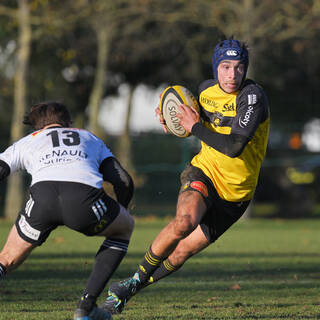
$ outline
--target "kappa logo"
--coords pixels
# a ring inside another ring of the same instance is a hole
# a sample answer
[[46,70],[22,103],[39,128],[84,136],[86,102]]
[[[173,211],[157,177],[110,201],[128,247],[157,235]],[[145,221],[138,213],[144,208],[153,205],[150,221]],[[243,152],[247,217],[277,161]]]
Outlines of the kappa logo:
[[227,50],[226,53],[227,56],[233,56],[233,57],[238,55],[238,52],[235,50]]
[[243,120],[241,116],[239,119],[239,125],[241,128],[245,128],[248,124],[250,121],[251,115],[253,114],[254,110],[252,106],[250,105],[249,105],[246,113],[245,114]]

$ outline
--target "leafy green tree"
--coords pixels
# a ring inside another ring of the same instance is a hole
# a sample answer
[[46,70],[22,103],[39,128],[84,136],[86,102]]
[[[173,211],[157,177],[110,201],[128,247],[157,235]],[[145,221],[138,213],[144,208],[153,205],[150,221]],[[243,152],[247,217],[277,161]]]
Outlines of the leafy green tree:
[[[315,79],[315,73],[319,68],[319,63],[315,56],[319,54],[319,46],[314,45],[319,42],[319,34],[320,8],[319,1],[315,0],[302,1],[296,0],[285,1],[267,0],[260,1],[254,0],[237,0],[215,1],[203,0],[200,4],[208,8],[206,18],[202,20],[204,24],[208,23],[215,26],[228,37],[232,35],[246,41],[249,45],[251,59],[250,62],[249,75],[264,85],[269,94],[270,99],[277,102],[273,110],[274,123],[278,120],[282,124],[284,119],[292,121],[305,121],[306,117],[315,114],[314,99],[313,99],[315,88],[319,86],[319,80]],[[303,120],[301,116],[301,92],[305,92],[303,100],[308,110],[304,110]],[[290,114],[285,112],[290,104]],[[312,61],[313,68],[307,65]],[[293,88],[299,88],[298,92]]]
[[[208,56],[207,62],[208,68],[207,73],[211,74],[210,62],[211,58],[211,52],[202,40],[206,36],[214,41],[213,28],[208,28],[199,35],[199,29],[196,24],[185,19],[186,13],[190,6],[189,1],[170,2],[164,7],[157,1],[144,1],[140,13],[133,16],[129,23],[121,25],[120,29],[114,30],[114,40],[110,49],[108,69],[110,73],[121,75],[121,81],[130,84],[130,98],[132,96],[136,86],[143,83],[153,87],[165,83],[185,85],[196,93],[197,86],[203,79],[203,62],[201,58],[204,54]],[[131,101],[129,97],[124,131],[119,139],[116,153],[122,163],[126,164],[135,177],[135,181],[144,181],[135,172],[131,157],[132,153],[130,131],[129,125],[132,108]],[[164,10],[168,15],[162,14]],[[137,6],[141,1],[136,1]],[[176,12],[173,17],[172,12]]]

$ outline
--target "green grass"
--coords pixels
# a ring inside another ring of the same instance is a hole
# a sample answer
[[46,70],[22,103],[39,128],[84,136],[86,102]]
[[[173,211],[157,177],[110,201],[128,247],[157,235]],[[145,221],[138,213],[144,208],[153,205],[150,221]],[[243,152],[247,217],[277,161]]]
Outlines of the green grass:
[[[115,320],[161,319],[165,320],[222,319],[320,319],[320,220],[242,220],[235,225],[213,245],[198,255],[190,259],[180,271],[143,291],[131,300],[122,314],[114,316]],[[92,265],[94,255],[103,239],[89,238],[63,228],[58,228],[43,246],[35,250],[28,260],[17,270],[0,283],[0,320],[31,320],[40,319],[71,320],[78,297],[81,293]],[[152,240],[166,222],[162,220],[150,220],[137,220],[135,231],[126,257],[112,280],[125,278],[133,273]],[[3,245],[9,229],[9,223],[0,220],[0,245]]]

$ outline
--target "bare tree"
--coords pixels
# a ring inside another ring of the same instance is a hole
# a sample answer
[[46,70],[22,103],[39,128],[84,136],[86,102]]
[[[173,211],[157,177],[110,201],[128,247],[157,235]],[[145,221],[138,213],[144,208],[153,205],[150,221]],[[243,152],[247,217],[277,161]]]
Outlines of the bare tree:
[[[107,65],[109,50],[110,43],[112,39],[112,24],[105,24],[103,15],[100,12],[95,15],[91,22],[91,25],[96,35],[97,45],[96,68],[95,76],[93,85],[89,99],[89,130],[94,133],[98,135],[100,131],[98,123],[98,118],[101,101],[103,97],[107,75]],[[103,12],[105,10],[100,10]]]
[[142,14],[143,7],[139,6],[137,1],[123,0],[116,2],[101,0],[96,0],[92,2],[90,15],[88,15],[88,21],[96,35],[97,45],[96,68],[94,82],[89,99],[89,128],[92,132],[97,134],[101,131],[98,124],[98,118],[100,106],[103,97],[108,75],[108,71],[107,69],[110,47],[114,38],[114,34],[126,24],[129,22],[133,26],[133,21]]
[[[17,18],[19,29],[17,56],[16,69],[14,79],[14,100],[12,120],[11,131],[11,142],[15,141],[21,138],[24,132],[22,121],[26,110],[27,83],[26,79],[27,77],[30,54],[31,39],[31,35],[30,12],[28,2],[27,0],[19,0],[18,3]],[[11,220],[14,220],[20,208],[22,202],[23,196],[22,176],[21,173],[15,173],[9,177],[7,188],[7,193],[5,201],[5,217]]]
[[[16,63],[14,79],[14,99],[10,137],[10,141],[11,143],[21,138],[24,134],[24,128],[22,122],[26,111],[27,99],[27,94],[28,90],[27,86],[28,82],[27,80],[29,65],[31,51],[32,31],[32,24],[39,25],[43,24],[46,25],[50,24],[51,22],[47,20],[47,15],[44,15],[40,18],[36,16],[31,16],[31,3],[27,0],[17,0],[18,7],[16,8],[7,7],[4,5],[0,5],[0,15],[4,15],[16,21],[18,28]],[[4,214],[7,219],[14,220],[21,206],[24,197],[22,172],[16,172],[9,177],[7,185],[7,191],[5,201],[5,207]],[[45,33],[37,31],[37,35],[39,36]],[[49,7],[46,5],[45,9]]]

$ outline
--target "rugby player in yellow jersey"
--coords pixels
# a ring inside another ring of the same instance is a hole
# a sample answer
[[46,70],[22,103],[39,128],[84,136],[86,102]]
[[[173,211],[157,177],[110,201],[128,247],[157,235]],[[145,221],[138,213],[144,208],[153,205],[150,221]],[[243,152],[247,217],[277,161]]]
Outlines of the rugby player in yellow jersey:
[[[265,156],[269,131],[269,110],[267,98],[262,88],[253,81],[246,78],[249,61],[248,52],[245,45],[236,40],[231,39],[220,42],[215,48],[212,61],[214,78],[203,82],[199,87],[199,94],[200,114],[184,105],[180,106],[180,124],[189,132],[201,140],[201,150],[181,174],[181,188],[178,199],[176,216],[159,234],[152,243],[133,277],[111,285],[108,292],[109,295],[101,307],[112,313],[120,313],[128,300],[139,290],[167,276],[181,267],[187,259],[196,254],[214,242],[242,216],[252,199],[257,183],[261,164]],[[163,118],[159,120],[163,125]]]

